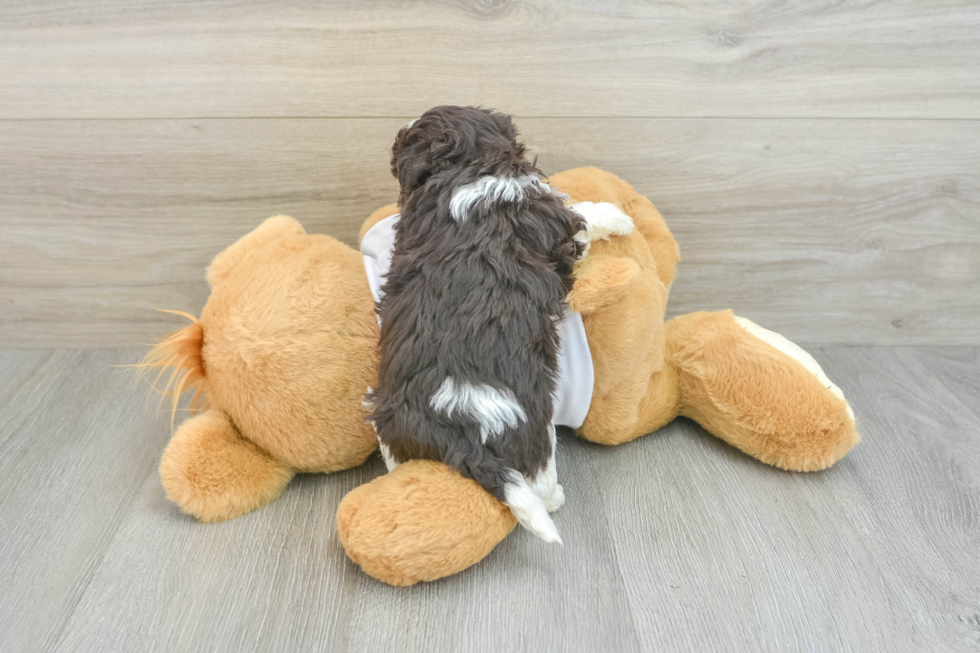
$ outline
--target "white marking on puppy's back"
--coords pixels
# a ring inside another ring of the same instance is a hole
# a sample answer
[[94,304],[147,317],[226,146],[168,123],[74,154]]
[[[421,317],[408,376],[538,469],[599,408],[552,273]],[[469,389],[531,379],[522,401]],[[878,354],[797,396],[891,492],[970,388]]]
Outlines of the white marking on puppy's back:
[[535,535],[548,543],[562,543],[560,535],[546,508],[545,504],[529,485],[524,477],[518,472],[511,470],[510,481],[505,485],[504,492],[505,497],[503,503],[508,506],[521,525]]
[[460,413],[480,424],[482,442],[486,443],[488,437],[500,435],[506,427],[515,428],[519,421],[527,421],[526,413],[510,389],[498,390],[486,384],[475,385],[465,381],[457,383],[451,377],[447,377],[430,399],[430,406],[435,410],[443,413],[448,417],[452,417],[454,413]]
[[575,240],[584,245],[582,255],[583,259],[587,253],[591,243],[596,240],[607,240],[613,236],[625,236],[631,234],[634,227],[633,219],[611,203],[603,202],[596,203],[586,201],[574,204],[568,207],[584,219],[586,228],[575,235]]
[[501,202],[516,202],[532,195],[540,195],[552,192],[552,188],[533,175],[524,175],[517,177],[505,177],[485,176],[473,182],[459,187],[454,190],[450,202],[450,214],[456,220],[460,222],[467,220],[469,210],[482,201],[484,207],[489,207],[492,203]]

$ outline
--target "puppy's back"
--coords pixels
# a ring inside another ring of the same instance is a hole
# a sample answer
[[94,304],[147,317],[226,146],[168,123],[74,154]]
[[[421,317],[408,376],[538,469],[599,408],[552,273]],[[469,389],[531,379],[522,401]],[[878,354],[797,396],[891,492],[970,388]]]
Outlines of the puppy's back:
[[369,398],[373,409],[371,417],[387,456],[395,463],[414,458],[434,458],[458,469],[512,508],[521,523],[549,542],[560,538],[534,485],[542,475],[553,474],[554,430],[551,424],[558,346],[557,323],[563,314],[577,248],[574,237],[581,223],[523,159],[512,161],[505,159],[489,174],[478,165],[435,173],[409,195],[396,228],[396,244],[378,312],[382,318],[379,387]]

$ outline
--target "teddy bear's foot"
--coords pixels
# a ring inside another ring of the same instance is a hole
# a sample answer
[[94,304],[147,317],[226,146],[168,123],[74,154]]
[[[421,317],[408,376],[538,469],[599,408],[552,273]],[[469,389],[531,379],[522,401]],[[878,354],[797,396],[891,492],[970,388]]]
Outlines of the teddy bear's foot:
[[238,517],[266,504],[278,496],[289,482],[294,474],[293,470],[274,459],[251,442],[241,437],[223,412],[211,409],[184,422],[174,435],[163,454],[160,466],[160,476],[168,497],[184,511],[206,522],[216,522]]
[[388,584],[402,586],[434,580],[462,571],[483,559],[517,524],[512,512],[476,483],[436,461],[412,460],[400,465],[391,472],[349,492],[339,506],[336,519],[340,540],[350,558],[368,574]]
[[681,398],[680,413],[695,420],[713,434],[766,463],[791,471],[814,471],[828,467],[845,455],[859,440],[852,411],[839,388],[829,381],[814,359],[793,343],[746,320],[735,317],[729,310],[715,313],[694,313],[676,318],[668,323],[667,332],[672,364],[676,369]]

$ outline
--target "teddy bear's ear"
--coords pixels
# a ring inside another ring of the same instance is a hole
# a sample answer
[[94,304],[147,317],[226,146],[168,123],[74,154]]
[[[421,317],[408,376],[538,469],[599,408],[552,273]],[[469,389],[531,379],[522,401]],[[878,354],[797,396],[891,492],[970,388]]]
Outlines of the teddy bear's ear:
[[250,253],[270,242],[285,235],[305,235],[305,230],[297,221],[289,216],[280,215],[266,219],[263,223],[217,255],[207,270],[207,280],[212,289],[229,275],[234,268]]
[[566,299],[571,310],[584,314],[592,313],[600,308],[618,301],[624,296],[633,282],[640,274],[640,265],[633,258],[620,257],[603,257],[605,258],[587,259],[577,267],[574,286]]
[[369,216],[362,225],[359,232],[358,242],[360,243],[366,233],[376,224],[382,220],[399,212],[397,204],[390,204],[378,209]]

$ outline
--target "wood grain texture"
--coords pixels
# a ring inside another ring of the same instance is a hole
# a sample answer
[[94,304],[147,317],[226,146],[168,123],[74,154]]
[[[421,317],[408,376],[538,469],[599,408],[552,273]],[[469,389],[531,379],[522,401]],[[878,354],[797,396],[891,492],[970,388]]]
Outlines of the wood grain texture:
[[300,476],[270,505],[235,521],[205,526],[181,514],[166,499],[151,466],[169,431],[166,416],[145,410],[145,391],[106,373],[107,362],[132,360],[133,354],[117,352],[0,352],[0,496],[4,536],[0,543],[0,649],[24,651],[449,651],[465,653],[512,650],[596,651],[729,650],[788,651],[975,651],[980,643],[980,572],[975,563],[980,537],[980,348],[816,348],[814,355],[849,398],[860,422],[864,442],[829,471],[810,474],[784,473],[746,457],[684,420],[621,447],[600,447],[561,433],[557,468],[569,500],[556,516],[566,546],[547,547],[519,528],[478,565],[456,576],[410,588],[390,588],[367,577],[345,558],[332,518],[344,493],[384,472],[379,457],[343,474]]
[[[980,121],[920,121],[665,119],[525,119],[518,121],[546,173],[588,164],[608,169],[631,182],[658,205],[680,242],[683,258],[670,300],[669,314],[728,308],[803,343],[980,344]],[[137,346],[176,326],[174,318],[154,313],[152,306],[198,312],[208,297],[203,272],[212,257],[270,214],[290,213],[312,233],[329,233],[353,245],[361,219],[396,195],[386,155],[401,119],[275,120],[87,121],[0,122],[0,341],[8,347]]]
[[[445,581],[408,588],[392,588],[367,576],[347,559],[338,541],[333,516],[345,493],[385,472],[378,456],[360,468],[329,476],[301,476],[290,485],[285,494],[267,508],[228,523],[203,526],[181,515],[163,498],[158,479],[147,479],[136,507],[123,525],[59,642],[56,651],[134,650],[146,651],[205,650],[238,651],[438,651],[507,650],[600,650],[609,645],[618,651],[640,651],[609,535],[589,523],[588,517],[603,514],[596,494],[583,493],[575,502],[581,518],[563,522],[563,534],[576,542],[562,548],[548,548],[523,533],[510,537],[473,570]],[[587,461],[568,461],[569,474]]]
[[[825,472],[803,475],[769,470],[686,422],[648,438],[635,451],[622,447],[592,458],[609,514],[622,516],[610,525],[628,587],[642,639],[685,650],[712,650],[721,642],[739,642],[738,650],[822,650],[855,651],[974,650],[980,641],[980,572],[970,560],[980,545],[980,475],[976,474],[978,409],[956,400],[943,380],[973,364],[967,383],[975,394],[980,384],[977,349],[919,350],[876,348],[838,348],[813,351],[831,379],[840,384],[857,414],[863,442],[841,462]],[[647,496],[648,510],[635,510],[637,495]]]
[[980,7],[971,0],[887,3],[864,0],[831,3],[751,1],[732,3],[687,3],[629,0],[452,0],[434,3],[405,3],[398,0],[345,1],[332,3],[195,1],[105,3],[96,1],[14,0],[0,6],[0,118],[73,118],[321,116],[412,116],[439,103],[486,104],[524,116],[751,116],[980,118]]
[[139,355],[101,350],[81,352],[3,352],[0,356],[0,585],[0,651],[49,651],[83,593],[146,477],[155,477],[155,466],[170,429],[147,396],[147,387],[138,387],[132,375],[110,365],[134,362]]
[[356,242],[358,226],[369,211],[391,201],[397,187],[388,170],[388,148],[400,121],[252,121],[0,122],[0,324],[0,339],[7,347],[66,346],[137,346],[163,334],[173,320],[163,320],[153,307],[199,312],[208,296],[203,271],[215,255],[271,215],[284,212],[298,218],[311,233],[327,233],[351,243]]

